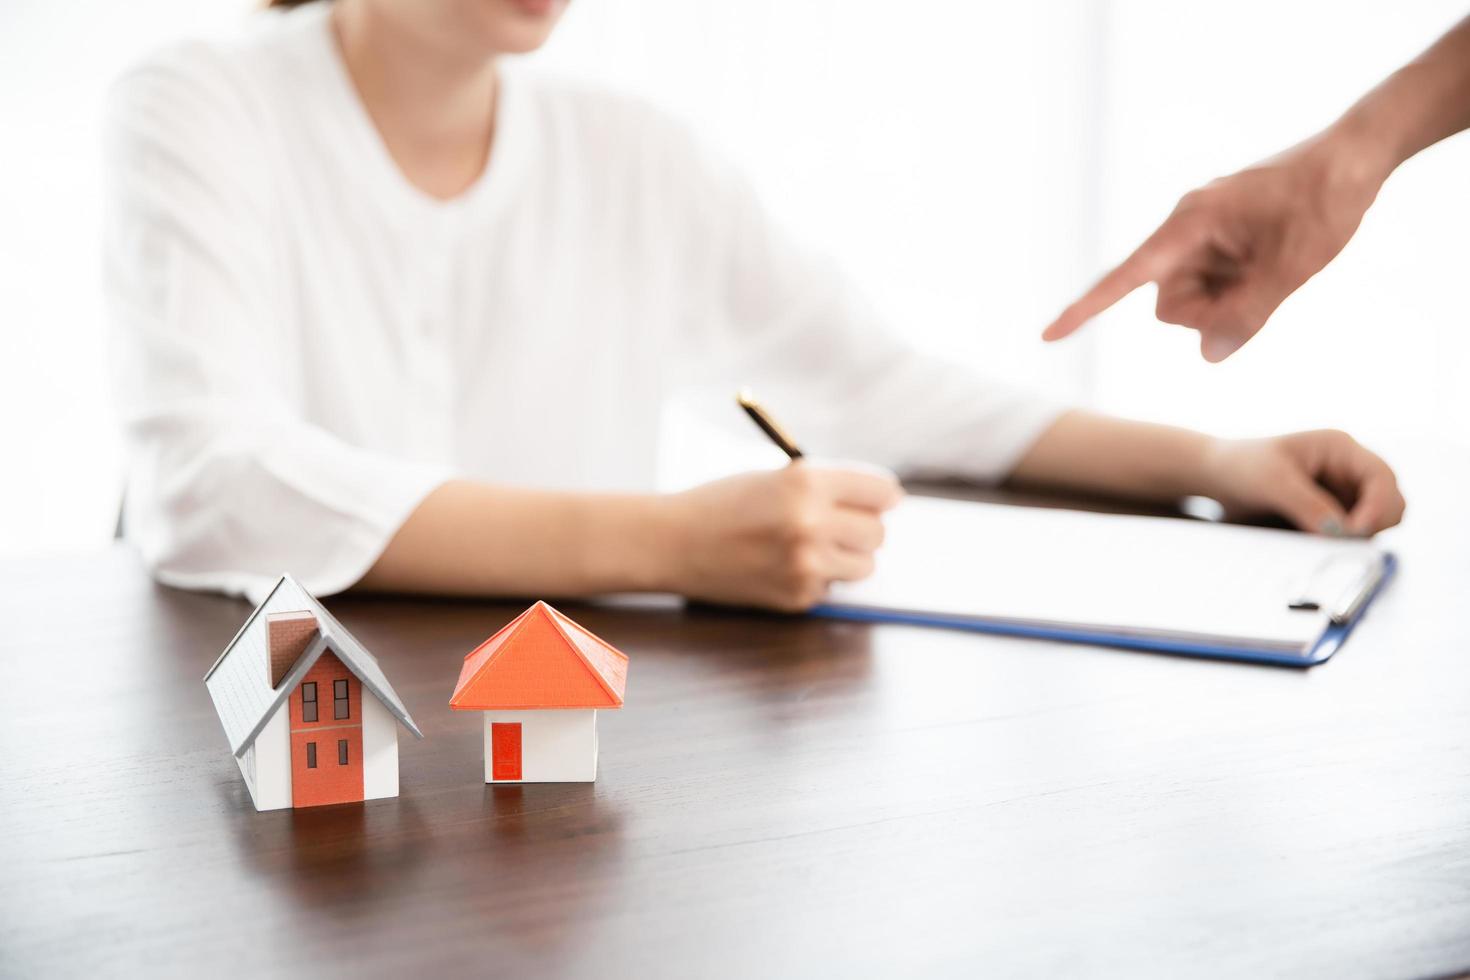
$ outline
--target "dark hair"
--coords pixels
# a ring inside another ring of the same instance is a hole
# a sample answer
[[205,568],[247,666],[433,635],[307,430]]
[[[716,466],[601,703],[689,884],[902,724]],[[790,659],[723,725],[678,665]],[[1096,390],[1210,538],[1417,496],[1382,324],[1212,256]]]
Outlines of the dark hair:
[[314,0],[266,0],[266,8],[283,8],[287,9],[297,7]]

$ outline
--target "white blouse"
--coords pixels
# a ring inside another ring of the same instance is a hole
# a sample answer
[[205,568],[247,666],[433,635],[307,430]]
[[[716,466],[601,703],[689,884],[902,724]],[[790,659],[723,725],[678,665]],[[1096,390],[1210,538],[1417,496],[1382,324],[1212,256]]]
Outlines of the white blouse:
[[400,174],[355,94],[328,24],[325,2],[286,13],[261,13],[248,37],[180,45],[154,55],[114,84],[108,109],[108,217],[105,254],[118,400],[128,455],[125,527],[158,577],[169,584],[254,595],[287,570],[318,595],[348,588],[368,570],[396,530],[431,489],[453,477],[562,489],[654,489],[661,407],[672,390],[694,382],[750,383],[767,394],[816,452],[985,479],[1002,477],[1057,413],[1057,407],[913,350],[882,329],[841,278],[783,236],[744,183],[667,118],[639,103],[510,67],[502,73],[493,156],[484,175],[460,197],[443,203],[417,190]]

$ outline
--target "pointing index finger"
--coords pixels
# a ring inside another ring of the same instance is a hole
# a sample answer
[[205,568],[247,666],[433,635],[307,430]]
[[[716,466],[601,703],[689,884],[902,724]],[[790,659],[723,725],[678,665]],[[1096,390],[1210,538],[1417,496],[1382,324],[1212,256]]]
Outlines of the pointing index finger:
[[1126,259],[1097,282],[1091,289],[1065,309],[1041,334],[1045,341],[1059,340],[1073,333],[1091,319],[1112,306],[1141,286],[1161,278],[1177,260],[1187,245],[1184,233],[1173,219],[1167,221]]

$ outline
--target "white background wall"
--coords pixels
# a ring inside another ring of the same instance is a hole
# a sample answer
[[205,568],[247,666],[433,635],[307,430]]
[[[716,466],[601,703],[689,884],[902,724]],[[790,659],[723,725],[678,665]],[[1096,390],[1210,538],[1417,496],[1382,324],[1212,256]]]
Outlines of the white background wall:
[[[1436,148],[1394,176],[1348,251],[1282,309],[1267,333],[1221,367],[1198,360],[1193,335],[1153,321],[1151,290],[1132,298],[1077,342],[1044,348],[1034,335],[1075,292],[1139,241],[1188,189],[1298,140],[1451,24],[1465,6],[1451,0],[1405,3],[1238,0],[1225,9],[1152,0],[1067,0],[1007,5],[948,2],[907,7],[873,0],[748,0],[740,4],[675,0],[579,0],[541,62],[645,94],[684,116],[742,161],[797,232],[836,253],[898,328],[917,342],[1107,410],[1238,434],[1329,424],[1352,429],[1372,444],[1424,438],[1470,443],[1470,396],[1457,381],[1470,364],[1465,278],[1470,246],[1470,137]],[[110,534],[118,489],[118,453],[107,406],[97,252],[97,111],[105,81],[149,47],[176,35],[226,29],[255,4],[240,0],[4,0],[0,8],[0,467],[0,555],[98,547]]]

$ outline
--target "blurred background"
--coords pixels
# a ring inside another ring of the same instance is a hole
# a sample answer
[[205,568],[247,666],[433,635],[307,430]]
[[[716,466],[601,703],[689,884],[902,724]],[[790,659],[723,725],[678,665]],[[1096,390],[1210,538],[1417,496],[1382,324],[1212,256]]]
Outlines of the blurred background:
[[[1470,244],[1470,139],[1453,140],[1409,163],[1390,181],[1347,251],[1279,310],[1270,329],[1222,366],[1200,361],[1194,334],[1154,322],[1152,289],[1137,293],[1074,342],[1043,348],[1036,334],[1082,288],[1150,232],[1186,190],[1278,150],[1317,129],[1464,14],[1464,2],[1425,0],[1409,3],[1236,0],[1227,13],[1159,0],[1048,0],[1036,3],[904,5],[863,0],[746,0],[740,4],[675,0],[579,0],[537,63],[643,95],[682,116],[742,164],[798,235],[835,255],[893,325],[921,345],[1108,412],[1242,435],[1318,426],[1344,427],[1376,447],[1444,440],[1470,445],[1470,394],[1459,380],[1470,366],[1470,301],[1464,293]],[[120,488],[120,453],[109,410],[105,326],[99,295],[99,108],[108,79],[149,49],[178,36],[224,32],[259,5],[249,0],[4,0],[0,5],[0,442],[0,556],[92,549],[112,536]],[[700,428],[717,393],[691,393],[670,411],[668,483],[677,484],[746,462]]]

